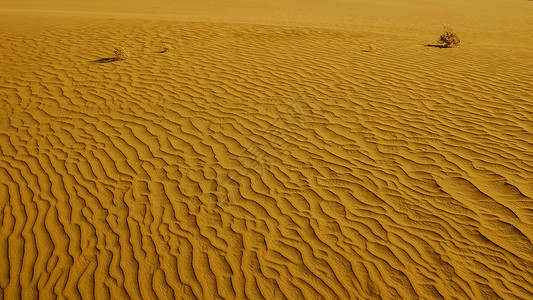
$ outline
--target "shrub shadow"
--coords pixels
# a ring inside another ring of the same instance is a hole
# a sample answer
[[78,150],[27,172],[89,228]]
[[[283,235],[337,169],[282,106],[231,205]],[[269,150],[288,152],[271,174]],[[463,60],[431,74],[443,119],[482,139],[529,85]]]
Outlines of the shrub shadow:
[[424,45],[427,47],[442,48],[451,48],[453,47],[445,46],[447,45],[435,44],[428,44]]
[[92,61],[90,62],[95,63],[108,63],[118,61],[121,59],[114,57],[110,57],[108,58],[103,58]]

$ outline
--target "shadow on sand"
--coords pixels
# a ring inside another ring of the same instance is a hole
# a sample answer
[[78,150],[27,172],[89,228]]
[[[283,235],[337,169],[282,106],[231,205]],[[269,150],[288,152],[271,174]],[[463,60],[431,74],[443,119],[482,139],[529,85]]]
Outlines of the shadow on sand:
[[442,48],[450,48],[452,47],[444,46],[446,45],[434,44],[428,44],[424,45],[427,47]]
[[111,57],[109,58],[103,58],[96,60],[90,62],[94,63],[108,63],[118,61],[121,59],[115,57]]

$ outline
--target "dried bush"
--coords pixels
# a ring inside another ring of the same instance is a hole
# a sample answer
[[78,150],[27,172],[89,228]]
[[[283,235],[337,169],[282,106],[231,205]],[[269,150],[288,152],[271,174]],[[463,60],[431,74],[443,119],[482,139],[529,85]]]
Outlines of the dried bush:
[[169,51],[173,49],[171,45],[169,44],[164,44],[163,46],[163,50],[160,52],[164,53]]
[[441,35],[437,43],[443,47],[449,48],[458,46],[460,42],[460,40],[456,33],[455,33],[450,27],[446,26],[444,28],[445,32]]
[[164,53],[168,52],[174,48],[169,44],[163,44],[162,46],[162,50],[158,51],[155,52],[157,53]]
[[114,54],[113,58],[117,60],[124,60],[130,57],[131,56],[130,52],[123,47],[119,46],[118,47],[114,47]]

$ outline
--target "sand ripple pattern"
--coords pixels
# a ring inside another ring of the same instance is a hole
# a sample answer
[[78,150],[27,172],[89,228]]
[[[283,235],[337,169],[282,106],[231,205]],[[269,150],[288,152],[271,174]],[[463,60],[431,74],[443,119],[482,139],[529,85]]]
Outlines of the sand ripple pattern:
[[[485,45],[471,45],[452,50],[423,47],[415,38],[314,28],[144,21],[81,21],[72,25],[66,21],[30,34],[21,30],[8,33],[0,45],[4,63],[0,69],[0,298],[137,299],[450,299],[533,299],[533,54],[505,46],[484,52]],[[118,43],[132,51],[131,59],[104,64],[90,62],[103,57]],[[163,44],[172,44],[172,51],[158,54]]]

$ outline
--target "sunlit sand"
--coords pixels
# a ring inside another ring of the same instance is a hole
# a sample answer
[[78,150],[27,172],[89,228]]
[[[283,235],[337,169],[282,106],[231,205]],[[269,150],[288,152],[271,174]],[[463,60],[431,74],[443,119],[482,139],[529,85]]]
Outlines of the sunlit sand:
[[[533,2],[493,0],[313,1],[211,1],[28,1],[4,0],[0,6],[0,295],[0,299],[412,299],[533,299]],[[437,42],[446,25],[461,39],[457,47],[445,48]]]

